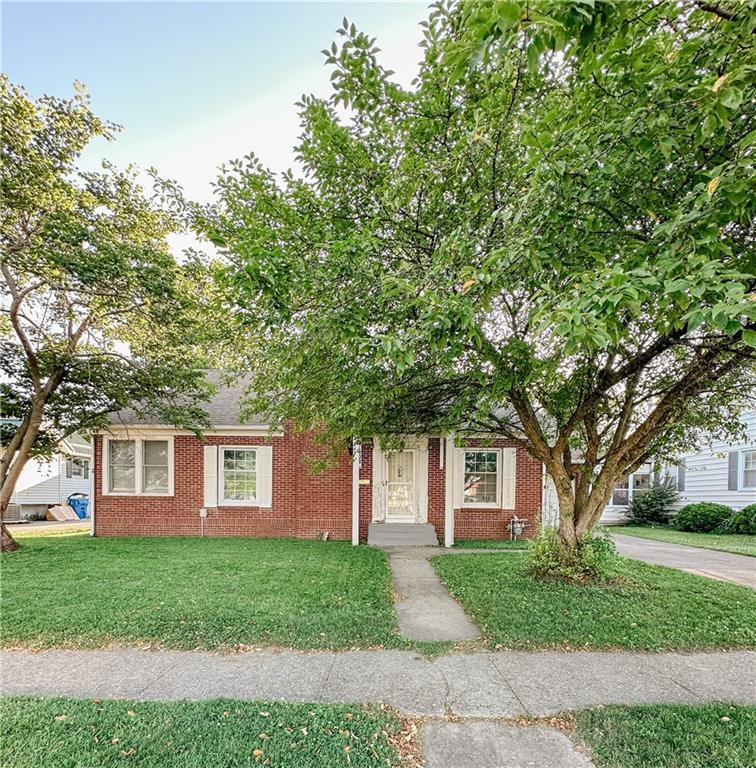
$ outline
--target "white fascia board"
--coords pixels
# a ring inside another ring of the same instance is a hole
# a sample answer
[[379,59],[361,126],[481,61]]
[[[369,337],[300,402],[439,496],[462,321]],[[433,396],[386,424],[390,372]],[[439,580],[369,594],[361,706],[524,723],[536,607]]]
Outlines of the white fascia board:
[[[98,430],[92,434],[147,436],[196,435],[194,431],[163,425],[112,425],[108,427]],[[267,425],[220,426],[201,430],[202,435],[217,436],[231,436],[240,435],[249,436],[280,437],[284,435],[284,431],[273,430]]]

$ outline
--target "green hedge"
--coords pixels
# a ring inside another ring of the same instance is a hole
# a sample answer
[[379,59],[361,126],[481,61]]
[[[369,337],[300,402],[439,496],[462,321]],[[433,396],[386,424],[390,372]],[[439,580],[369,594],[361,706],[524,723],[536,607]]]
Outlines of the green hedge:
[[723,532],[724,527],[734,514],[734,510],[725,505],[709,502],[699,502],[684,506],[678,513],[674,521],[674,526],[677,530],[700,533],[706,533]]

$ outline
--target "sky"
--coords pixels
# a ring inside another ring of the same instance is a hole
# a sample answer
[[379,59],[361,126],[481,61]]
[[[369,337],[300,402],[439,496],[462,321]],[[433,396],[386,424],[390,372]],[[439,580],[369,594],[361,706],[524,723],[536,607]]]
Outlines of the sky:
[[344,16],[378,40],[382,61],[407,86],[415,75],[421,55],[419,22],[427,17],[427,2],[199,3],[60,3],[2,2],[2,71],[34,95],[70,96],[74,79],[88,85],[95,114],[124,126],[115,143],[93,142],[82,159],[84,167],[96,166],[104,156],[121,167],[133,163],[142,168],[155,167],[163,177],[177,180],[193,200],[209,201],[212,181],[220,164],[253,151],[267,165],[279,172],[293,165],[293,148],[299,131],[295,103],[304,93],[328,96],[330,70],[324,66],[322,50],[338,37],[335,32]]

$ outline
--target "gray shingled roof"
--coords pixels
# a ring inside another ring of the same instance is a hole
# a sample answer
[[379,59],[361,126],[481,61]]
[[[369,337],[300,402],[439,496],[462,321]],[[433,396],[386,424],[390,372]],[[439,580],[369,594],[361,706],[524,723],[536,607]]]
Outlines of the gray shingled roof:
[[[215,427],[264,425],[268,422],[261,415],[255,415],[243,420],[240,415],[240,406],[242,398],[250,385],[252,379],[248,376],[237,376],[228,383],[227,378],[231,374],[218,370],[210,370],[206,372],[207,379],[218,389],[208,402],[199,404],[208,415],[211,425]],[[130,408],[111,414],[111,422],[114,426],[123,425],[129,426],[150,425],[155,425],[155,420],[141,416]]]

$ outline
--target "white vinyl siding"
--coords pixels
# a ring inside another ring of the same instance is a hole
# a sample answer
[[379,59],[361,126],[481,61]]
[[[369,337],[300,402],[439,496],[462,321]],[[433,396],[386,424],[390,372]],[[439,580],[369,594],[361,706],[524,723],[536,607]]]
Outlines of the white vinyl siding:
[[89,494],[89,481],[82,477],[66,477],[66,458],[60,453],[49,459],[33,459],[28,462],[23,469],[10,503],[25,505],[58,504],[74,493],[84,493]]

